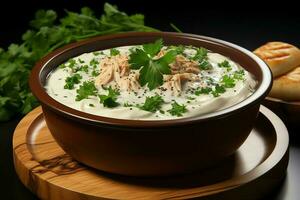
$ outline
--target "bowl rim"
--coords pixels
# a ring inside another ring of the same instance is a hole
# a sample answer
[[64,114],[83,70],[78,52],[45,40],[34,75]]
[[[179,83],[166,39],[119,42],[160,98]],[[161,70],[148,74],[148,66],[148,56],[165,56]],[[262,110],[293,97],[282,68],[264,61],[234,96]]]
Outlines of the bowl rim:
[[[184,33],[164,32],[130,32],[128,33],[124,33],[102,36],[95,37],[66,45],[48,54],[38,61],[32,70],[30,75],[29,84],[32,92],[42,104],[42,107],[45,106],[53,111],[63,114],[66,117],[88,123],[98,124],[122,127],[138,127],[143,128],[150,127],[157,128],[162,127],[192,124],[208,120],[224,118],[225,117],[244,110],[266,97],[272,86],[272,75],[270,70],[266,63],[250,51],[235,44],[222,40],[210,37],[200,35]],[[232,48],[244,54],[254,61],[260,68],[262,76],[262,81],[254,93],[242,101],[235,104],[227,108],[197,116],[176,119],[160,120],[138,120],[113,118],[90,114],[82,111],[76,110],[63,104],[58,102],[48,95],[41,81],[41,71],[52,61],[57,57],[70,51],[73,51],[77,48],[98,41],[117,39],[124,39],[130,37],[144,37],[150,36],[157,37],[178,37],[190,39],[203,40]]]

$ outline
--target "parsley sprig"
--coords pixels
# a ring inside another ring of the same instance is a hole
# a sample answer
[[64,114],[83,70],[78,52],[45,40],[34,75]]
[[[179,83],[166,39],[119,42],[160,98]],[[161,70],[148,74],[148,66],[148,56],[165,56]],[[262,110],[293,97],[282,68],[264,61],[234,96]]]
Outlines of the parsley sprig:
[[176,116],[178,117],[183,115],[183,113],[187,112],[186,106],[182,104],[183,105],[178,104],[176,101],[171,104],[172,106],[173,107],[169,110],[166,111],[169,112],[172,116]]
[[161,108],[161,106],[164,102],[164,101],[160,95],[156,94],[155,96],[150,97],[146,97],[146,99],[143,105],[138,107],[140,108],[140,109],[151,112],[155,112]]
[[152,43],[142,45],[142,49],[137,48],[131,52],[129,61],[131,69],[140,69],[140,76],[139,81],[141,86],[145,86],[147,83],[148,89],[152,90],[163,84],[163,74],[170,74],[171,72],[169,65],[172,61],[173,62],[177,53],[175,50],[170,50],[165,53],[166,54],[158,59],[154,57],[159,53],[163,46],[163,39],[159,39]]
[[89,97],[90,96],[96,96],[97,92],[97,88],[95,86],[93,81],[86,81],[81,85],[80,85],[79,89],[76,90],[77,94],[75,101],[76,99],[76,101],[80,101]]
[[196,48],[196,53],[192,58],[192,60],[198,61],[200,69],[205,70],[211,69],[212,67],[211,63],[208,60],[208,55],[207,57],[208,51],[208,50],[202,47],[198,48]]
[[111,86],[106,90],[108,90],[108,94],[106,95],[99,95],[100,101],[100,103],[102,103],[104,107],[112,108],[118,106],[119,104],[120,103],[116,102],[118,94],[119,96],[120,94],[120,93],[117,89],[113,89]]
[[80,83],[80,81],[82,78],[83,77],[79,74],[73,74],[75,75],[66,78],[65,82],[64,89],[74,89],[74,85]]
[[40,10],[36,12],[35,19],[30,22],[30,28],[22,36],[22,44],[11,44],[6,51],[0,48],[0,121],[8,120],[17,114],[24,115],[40,104],[29,90],[28,81],[30,72],[35,63],[42,57],[55,49],[72,42],[95,36],[111,34],[132,31],[159,31],[144,24],[144,15],[138,14],[128,15],[124,12],[119,11],[116,7],[105,2],[103,16],[97,17],[91,8],[83,7],[79,13],[67,11],[65,17],[59,18],[54,10]]

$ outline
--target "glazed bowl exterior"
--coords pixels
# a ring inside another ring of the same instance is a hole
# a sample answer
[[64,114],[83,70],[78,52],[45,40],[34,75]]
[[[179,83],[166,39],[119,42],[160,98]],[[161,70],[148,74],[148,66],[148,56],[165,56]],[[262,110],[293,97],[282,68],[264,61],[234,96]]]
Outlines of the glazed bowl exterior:
[[[231,155],[242,145],[251,131],[259,111],[260,104],[268,93],[270,89],[272,81],[271,73],[267,65],[252,53],[236,45],[217,39],[197,35],[177,33],[158,32],[144,33],[127,33],[93,38],[68,45],[51,53],[38,62],[32,71],[30,79],[30,86],[33,93],[40,101],[48,128],[59,145],[75,159],[88,166],[107,172],[135,176],[161,176],[192,172],[211,166]],[[62,63],[73,57],[89,52],[127,45],[136,45],[151,42],[162,37],[166,45],[191,45],[199,47],[203,47],[226,56],[238,63],[254,75],[258,83],[254,93],[246,99],[226,109],[194,117],[170,120],[158,120],[154,121],[117,119],[98,116],[82,112],[71,108],[56,101],[48,95],[44,88],[48,75]]]

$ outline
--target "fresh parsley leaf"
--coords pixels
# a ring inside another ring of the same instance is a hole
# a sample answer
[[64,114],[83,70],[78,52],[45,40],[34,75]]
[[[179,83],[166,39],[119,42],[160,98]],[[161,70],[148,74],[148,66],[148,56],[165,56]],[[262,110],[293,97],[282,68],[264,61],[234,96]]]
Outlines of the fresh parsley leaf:
[[133,69],[139,69],[144,66],[148,66],[150,61],[150,59],[145,51],[142,50],[137,48],[137,49],[132,50],[131,54],[128,56],[130,57],[129,60],[130,68]]
[[74,59],[69,59],[67,62],[68,65],[66,66],[72,69],[72,71],[75,71],[76,64],[76,60]]
[[95,86],[93,81],[86,81],[81,85],[80,85],[79,89],[76,90],[77,94],[76,99],[74,100],[78,101],[82,101],[80,100],[85,99],[89,97],[90,96],[96,96],[97,90],[97,88]]
[[110,54],[111,56],[115,56],[120,54],[120,51],[114,48],[111,48],[110,50]]
[[237,80],[244,80],[245,71],[242,69],[241,70],[235,71],[233,75],[233,78]]
[[178,104],[176,101],[170,105],[172,105],[172,108],[170,110],[166,110],[173,116],[178,116],[178,117],[183,115],[183,113],[187,112],[186,106],[182,104],[183,105]]
[[73,71],[77,72],[79,71],[83,71],[87,73],[88,73],[89,69],[88,71],[88,65],[82,65],[84,66],[79,66]]
[[221,82],[225,88],[233,88],[235,85],[235,80],[228,75],[224,75],[222,78]]
[[[144,25],[144,16],[141,14],[128,15],[124,12],[118,10],[116,6],[105,3],[103,14],[98,18],[91,9],[86,7],[82,8],[79,13],[67,11],[65,16],[58,18],[56,12],[52,10],[40,10],[36,12],[35,18],[30,23],[30,28],[22,36],[22,44],[11,44],[7,50],[0,49],[0,98],[8,99],[4,103],[0,104],[0,121],[7,120],[18,114],[25,114],[35,107],[39,105],[38,101],[34,97],[31,92],[28,83],[29,75],[32,68],[38,60],[48,53],[64,45],[91,37],[123,32],[140,31],[158,31],[157,29]],[[72,60],[70,67],[78,68]],[[63,64],[59,67],[64,68],[69,64]],[[95,62],[93,66],[97,67]]]
[[92,66],[98,65],[99,64],[99,60],[98,62],[94,57],[90,62],[89,64]]
[[229,71],[232,69],[232,68],[228,61],[226,60],[222,61],[224,62],[218,63],[219,68],[220,67],[228,69],[226,70]]
[[196,53],[192,59],[193,60],[198,61],[196,60],[201,60],[201,61],[207,58],[207,56],[208,50],[202,47],[196,49]]
[[170,45],[170,47],[169,45],[167,49],[171,50],[175,50],[177,54],[177,55],[182,54],[183,55],[184,54],[185,46],[183,45],[173,46],[175,45]]
[[207,60],[201,60],[203,61],[199,61],[199,65],[200,69],[205,70],[211,69],[212,67],[211,63]]
[[218,84],[214,87],[216,88],[212,91],[213,96],[216,97],[220,96],[220,94],[225,92],[226,90],[224,86]]
[[194,94],[198,96],[201,94],[209,94],[212,90],[212,88],[208,87],[204,87],[206,88],[201,88],[196,90]]
[[152,90],[159,86],[163,84],[163,74],[170,74],[171,72],[169,64],[174,61],[175,57],[177,54],[175,50],[170,50],[166,52],[166,54],[158,59],[152,58],[159,52],[163,45],[162,40],[158,40],[151,44],[147,44],[143,45],[143,49],[137,49],[133,50],[130,56],[129,62],[132,69],[140,69],[140,77],[139,81],[142,86],[147,85],[150,90]]
[[108,94],[106,95],[99,95],[100,101],[100,103],[102,103],[104,107],[112,108],[118,106],[119,104],[120,103],[116,102],[117,96],[120,94],[118,90],[112,89],[111,85],[107,90],[108,90]]
[[73,74],[75,75],[66,78],[65,82],[64,89],[74,89],[74,85],[80,83],[80,81],[82,78],[83,77],[79,74]]
[[79,58],[78,61],[79,63],[83,64],[84,62],[85,61]]
[[133,107],[135,105],[128,103],[130,102],[127,102],[122,105],[125,107]]
[[92,76],[95,77],[96,77],[101,73],[95,70],[92,71]]
[[196,49],[196,53],[192,59],[193,60],[198,61],[200,69],[205,70],[211,69],[212,67],[211,63],[208,60],[208,55],[207,57],[208,50],[202,47]]
[[150,57],[153,57],[158,54],[163,46],[163,40],[161,39],[156,40],[154,43],[143,44],[143,46],[142,44],[143,49],[146,54],[150,55]]
[[146,99],[143,105],[138,107],[140,108],[140,109],[151,112],[155,112],[161,108],[161,106],[164,102],[164,101],[160,95],[156,94],[155,96],[150,97],[146,97]]

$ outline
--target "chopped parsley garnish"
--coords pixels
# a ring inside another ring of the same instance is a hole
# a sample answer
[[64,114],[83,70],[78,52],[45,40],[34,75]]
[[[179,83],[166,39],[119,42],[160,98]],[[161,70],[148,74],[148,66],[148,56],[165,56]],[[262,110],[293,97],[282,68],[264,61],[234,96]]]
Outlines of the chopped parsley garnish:
[[208,53],[207,49],[206,49],[202,47],[198,48],[196,48],[196,54],[195,54],[193,58],[192,56],[192,60],[198,61],[199,60],[203,60],[207,58],[207,53]]
[[183,105],[178,104],[176,101],[171,104],[172,106],[173,107],[169,110],[166,110],[173,116],[182,116],[183,113],[187,112],[186,106],[182,104]]
[[98,65],[99,64],[99,60],[98,62],[94,57],[90,62],[89,64],[92,66]]
[[171,50],[175,50],[178,56],[180,54],[183,55],[184,55],[185,46],[184,45],[180,45],[176,46],[171,45],[170,47],[169,45],[167,49]]
[[190,100],[195,100],[195,98],[190,96],[188,96],[187,99]]
[[89,106],[91,107],[95,107],[95,105],[90,103]]
[[75,59],[69,59],[68,62],[69,65],[67,66],[70,67],[72,69],[75,67],[76,63]]
[[114,48],[111,48],[110,50],[110,54],[111,56],[115,56],[120,54],[120,51]]
[[84,65],[75,69],[76,72],[80,71],[84,71],[84,72],[88,73],[88,65]]
[[133,107],[134,105],[127,102],[122,105],[125,107]]
[[194,94],[198,96],[201,94],[209,94],[212,90],[212,88],[208,87],[204,88],[200,88],[196,90]]
[[208,52],[208,50],[202,47],[196,49],[196,53],[192,59],[193,60],[198,61],[199,63],[199,68],[203,70],[207,70],[212,68],[212,67],[211,63],[209,63],[207,54]]
[[82,78],[83,77],[79,74],[73,74],[75,75],[66,78],[65,82],[64,89],[74,89],[74,85],[80,83],[80,81]]
[[100,52],[93,52],[93,55],[96,56],[97,56],[101,54]]
[[224,86],[218,84],[214,87],[216,88],[210,93],[212,93],[214,97],[216,97],[220,96],[220,94],[225,92],[226,90]]
[[234,78],[231,77],[227,75],[224,75],[222,78],[221,82],[225,88],[233,88],[235,86],[235,82]]
[[155,96],[150,97],[146,97],[146,99],[143,105],[142,106],[138,106],[140,109],[151,112],[155,112],[161,108],[162,103],[164,103],[164,101],[160,95],[156,94]]
[[231,71],[232,67],[231,66],[227,60],[222,61],[224,62],[218,63],[219,68],[220,67],[228,69],[227,70],[227,71]]
[[79,60],[78,58],[79,63],[83,64],[85,62],[79,58]]
[[131,69],[140,69],[140,75],[139,82],[141,86],[145,86],[147,83],[148,89],[152,90],[159,86],[163,84],[163,74],[170,74],[171,72],[169,65],[175,58],[177,54],[175,50],[171,50],[167,51],[165,55],[160,58],[156,59],[154,58],[160,51],[163,46],[163,42],[161,38],[153,43],[145,44],[142,47],[142,49],[136,49],[131,52],[129,61]]
[[106,90],[108,90],[108,94],[106,95],[99,95],[100,101],[100,103],[102,103],[104,107],[112,108],[118,106],[119,104],[120,103],[116,102],[118,94],[119,96],[120,94],[120,92],[118,90],[114,89],[113,90],[111,86]]
[[95,70],[92,71],[92,76],[95,77],[96,77],[101,73]]
[[80,100],[85,99],[89,97],[90,96],[96,96],[97,90],[97,88],[95,86],[93,81],[86,81],[85,83],[84,81],[82,85],[80,85],[79,89],[76,90],[77,94],[76,99],[74,100],[78,101],[82,101]]
[[233,75],[233,78],[237,80],[244,80],[245,71],[242,69],[241,70],[235,71]]

